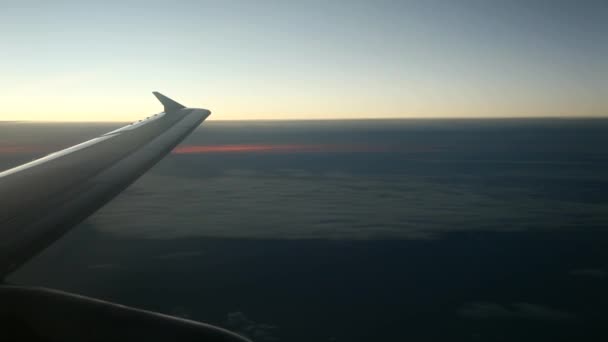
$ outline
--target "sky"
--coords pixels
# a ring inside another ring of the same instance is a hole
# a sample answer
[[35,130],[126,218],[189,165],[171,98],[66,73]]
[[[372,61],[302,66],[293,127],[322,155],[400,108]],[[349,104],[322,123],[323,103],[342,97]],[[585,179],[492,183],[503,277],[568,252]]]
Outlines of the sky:
[[159,91],[188,106],[211,109],[213,120],[480,117],[570,116],[575,117],[608,116],[608,1],[484,1],[478,0],[430,1],[203,1],[0,1],[0,120],[85,121],[131,121],[163,110],[150,92]]

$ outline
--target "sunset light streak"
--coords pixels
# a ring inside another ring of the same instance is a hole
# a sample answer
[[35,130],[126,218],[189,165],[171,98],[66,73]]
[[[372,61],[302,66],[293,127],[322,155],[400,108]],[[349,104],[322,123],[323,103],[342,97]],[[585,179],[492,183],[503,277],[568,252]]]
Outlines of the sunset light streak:
[[438,151],[438,149],[432,147],[414,146],[409,147],[382,145],[348,144],[232,144],[228,145],[187,145],[179,146],[173,150],[173,154],[195,154],[218,153],[360,153],[383,152],[408,152],[413,153]]
[[303,153],[326,152],[366,152],[383,151],[385,148],[378,146],[356,145],[312,144],[236,144],[232,145],[188,145],[180,146],[173,150],[173,153],[178,154],[222,153],[249,153],[253,152],[266,153]]

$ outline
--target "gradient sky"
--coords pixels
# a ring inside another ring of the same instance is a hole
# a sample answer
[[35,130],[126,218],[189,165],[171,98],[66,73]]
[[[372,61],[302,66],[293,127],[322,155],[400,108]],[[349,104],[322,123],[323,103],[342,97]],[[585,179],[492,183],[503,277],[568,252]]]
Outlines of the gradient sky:
[[608,116],[608,1],[432,1],[147,1],[2,1],[0,13],[0,120],[131,121],[162,109],[150,92],[157,90],[189,106],[211,108],[213,119],[290,119],[315,118],[589,116]]

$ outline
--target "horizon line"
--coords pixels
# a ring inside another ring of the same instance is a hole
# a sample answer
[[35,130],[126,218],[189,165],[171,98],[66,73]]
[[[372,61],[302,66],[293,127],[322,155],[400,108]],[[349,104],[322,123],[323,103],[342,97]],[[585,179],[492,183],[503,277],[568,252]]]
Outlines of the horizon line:
[[[341,121],[399,121],[422,120],[427,120],[431,121],[436,120],[524,120],[545,119],[568,120],[579,120],[608,119],[608,114],[604,115],[595,115],[581,116],[563,115],[545,116],[541,115],[537,116],[494,116],[490,117],[486,116],[448,116],[418,117],[389,117],[367,118],[304,118],[282,119],[215,119],[211,118],[205,122],[211,121],[216,123],[235,122],[318,122]],[[129,120],[85,120],[81,121],[73,120],[33,120],[29,119],[15,120],[4,120],[0,119],[0,124],[9,123],[130,123],[135,121]]]

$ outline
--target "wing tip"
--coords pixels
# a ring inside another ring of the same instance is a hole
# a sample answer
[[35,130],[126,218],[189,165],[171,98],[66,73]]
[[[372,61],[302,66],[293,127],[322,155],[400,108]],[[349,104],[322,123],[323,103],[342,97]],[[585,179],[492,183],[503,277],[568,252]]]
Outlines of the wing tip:
[[185,106],[179,103],[164,95],[157,91],[152,91],[153,95],[159,100],[164,107],[166,113],[177,110],[181,109],[186,108]]

